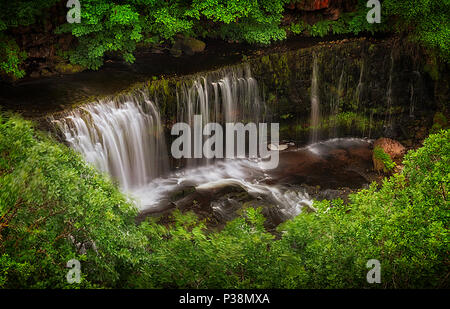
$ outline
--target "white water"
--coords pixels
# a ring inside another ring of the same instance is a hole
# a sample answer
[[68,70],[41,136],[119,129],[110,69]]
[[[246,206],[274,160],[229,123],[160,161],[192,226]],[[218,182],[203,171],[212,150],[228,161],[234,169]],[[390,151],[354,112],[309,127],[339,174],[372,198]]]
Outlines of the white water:
[[[267,178],[263,162],[247,160],[229,160],[212,162],[202,161],[194,161],[185,169],[169,174],[168,159],[160,114],[156,105],[142,91],[116,100],[96,102],[75,110],[59,120],[52,120],[62,133],[66,142],[74,149],[82,154],[87,161],[119,182],[122,189],[133,196],[140,210],[148,210],[168,203],[170,195],[185,187],[194,187],[200,192],[217,189],[226,186],[238,186],[254,197],[264,197],[280,207],[283,214],[288,217],[298,214],[303,206],[311,206],[311,201],[307,195],[278,186],[271,186],[261,183]],[[260,99],[257,81],[251,75],[249,67],[234,67],[208,74],[185,84],[177,90],[178,104],[178,120],[193,125],[193,116],[201,113],[204,123],[213,122],[223,123],[228,122],[262,122],[266,117],[266,108],[264,102]]]
[[184,188],[194,187],[197,192],[204,193],[211,192],[226,187],[239,187],[255,198],[262,198],[273,203],[286,218],[292,217],[300,213],[303,207],[312,207],[312,202],[307,193],[295,191],[283,186],[277,185],[270,185],[264,184],[264,181],[270,178],[261,162],[255,160],[241,159],[218,161],[210,165],[185,169],[174,173],[167,177],[156,179],[147,185],[130,193],[138,199],[138,205],[142,211],[154,208],[165,208],[170,202],[170,197],[173,193],[181,190]]
[[90,104],[74,111],[64,118],[54,121],[64,135],[65,140],[74,149],[82,154],[86,161],[92,164],[101,171],[107,173],[117,180],[123,189],[128,190],[145,185],[151,180],[162,175],[168,171],[168,160],[159,113],[155,106],[142,92],[133,97],[131,96],[124,97],[122,101],[109,101]]
[[247,65],[243,67],[233,67],[210,73],[195,80],[184,84],[178,91],[178,121],[193,124],[194,115],[201,114],[204,124],[214,122],[220,123],[231,122],[251,122],[258,123],[263,121],[266,116],[266,107],[263,101],[261,100],[257,81],[252,77],[250,69]]
[[[266,170],[263,163],[259,160],[241,159],[217,161],[212,164],[199,167],[182,169],[166,177],[155,179],[147,185],[131,192],[137,199],[140,210],[164,209],[171,203],[170,199],[173,194],[193,187],[197,192],[207,194],[226,187],[239,187],[245,191],[254,198],[259,198],[272,203],[285,218],[290,218],[299,214],[305,206],[313,211],[312,200],[306,192],[283,185],[269,185],[265,183],[272,178],[272,170]],[[308,151],[322,158],[326,158],[334,148],[349,148],[373,142],[371,140],[356,138],[336,138],[305,146],[307,147],[287,151]],[[224,212],[221,203],[212,201],[216,212]]]
[[386,96],[387,104],[387,115],[385,119],[385,123],[387,130],[391,130],[393,124],[392,121],[392,114],[393,96],[392,94],[393,90],[392,86],[393,80],[394,60],[394,50],[392,49],[390,56],[390,67],[388,84]]
[[[158,211],[173,206],[172,196],[186,189],[195,188],[196,193],[210,195],[224,187],[237,187],[246,192],[252,197],[268,202],[275,207],[277,213],[286,219],[300,213],[304,207],[312,209],[312,200],[301,187],[294,188],[284,185],[269,185],[272,176],[265,168],[264,163],[258,160],[242,159],[211,161],[193,161],[174,172],[169,171],[167,147],[158,107],[148,98],[145,90],[128,96],[122,96],[113,100],[96,102],[77,109],[60,119],[54,121],[62,133],[65,140],[71,147],[82,154],[86,160],[118,181],[122,189],[133,197],[141,211]],[[193,124],[194,115],[201,114],[204,122],[256,122],[267,121],[267,109],[259,94],[258,83],[252,76],[248,67],[234,67],[214,72],[185,83],[177,90],[178,104],[177,120]],[[318,127],[320,119],[317,58],[314,56],[311,90],[311,123],[313,127],[311,139],[315,143],[303,149],[320,156],[336,145],[344,145],[352,141],[339,139],[318,143]],[[211,206],[215,212],[226,213],[226,201],[211,199]],[[339,80],[337,103],[343,87],[344,69],[342,69]]]
[[311,124],[310,122],[311,127],[310,142],[313,143],[317,142],[319,138],[320,113],[319,99],[318,78],[318,64],[317,57],[318,56],[314,55],[313,68],[312,72],[311,85]]
[[[344,85],[343,85],[345,69],[344,63],[342,66],[341,73],[339,78],[337,90],[335,98],[331,98],[330,103],[330,137],[332,138],[337,137],[337,117],[339,113],[339,109],[341,104],[341,98],[343,94]],[[319,122],[319,120],[316,121]]]

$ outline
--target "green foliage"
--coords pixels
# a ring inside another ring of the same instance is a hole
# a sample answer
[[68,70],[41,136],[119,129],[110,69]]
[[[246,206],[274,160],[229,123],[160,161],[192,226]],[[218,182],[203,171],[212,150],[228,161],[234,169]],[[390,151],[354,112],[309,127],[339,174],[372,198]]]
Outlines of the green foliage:
[[81,23],[65,24],[58,29],[58,33],[70,31],[74,36],[78,38],[78,44],[75,50],[69,52],[69,57],[71,62],[92,69],[98,69],[103,63],[103,57],[105,53],[113,51],[120,51],[127,62],[134,62],[133,52],[136,47],[136,43],[142,40],[142,25],[138,14],[133,7],[128,4],[119,5],[109,1],[87,0],[81,2]]
[[[135,60],[133,54],[138,44],[149,44],[172,43],[178,34],[193,37],[205,37],[220,38],[230,41],[246,42],[254,44],[266,44],[286,38],[286,29],[280,26],[288,0],[264,0],[260,1],[248,0],[195,0],[191,1],[173,0],[162,1],[150,0],[83,0],[81,4],[81,23],[62,24],[55,33],[70,33],[76,38],[77,44],[73,49],[65,53],[72,63],[96,70],[102,65],[105,54],[118,53],[122,55],[124,60],[131,63]],[[359,0],[356,10],[342,14],[337,21],[321,20],[312,26],[300,21],[286,27],[291,33],[320,37],[330,34],[345,34],[374,33],[378,31],[391,31],[406,32],[416,41],[436,51],[446,62],[450,57],[450,29],[448,15],[450,10],[448,1],[432,0],[413,1],[409,0],[387,0],[382,3],[382,22],[378,24],[369,24],[366,19],[368,9],[366,0]],[[56,0],[20,0],[0,4],[0,70],[17,78],[23,77],[24,73],[19,67],[25,56],[18,48],[13,38],[6,35],[7,31],[15,27],[32,25],[50,18],[48,9],[60,1]]]
[[39,21],[44,15],[46,9],[51,7],[61,0],[16,0],[14,1],[0,1],[0,31],[6,30],[8,28],[22,26],[27,26],[32,25]]
[[390,171],[396,166],[395,162],[393,162],[391,158],[380,146],[376,146],[373,151],[375,159],[380,160],[378,161],[382,162],[384,171],[386,173]]
[[18,0],[16,1],[4,1],[0,2],[0,72],[6,73],[14,78],[20,78],[24,77],[25,73],[20,67],[20,64],[25,60],[27,55],[26,52],[20,50],[14,38],[6,34],[5,31],[11,28],[22,26],[28,26],[37,22],[43,15],[43,10],[50,7],[60,0]]
[[[285,0],[272,1],[268,0],[262,1],[194,1],[190,4],[177,0],[163,1],[145,0],[116,2],[104,0],[87,0],[81,2],[81,23],[67,24],[62,25],[57,32],[70,32],[78,39],[79,45],[68,54],[71,62],[93,69],[100,67],[103,62],[103,56],[108,52],[121,52],[125,60],[129,62],[134,62],[133,52],[138,42],[155,43],[166,40],[173,40],[175,36],[180,33],[188,35],[222,37],[226,39],[268,44],[272,41],[284,39],[287,33],[278,26],[282,16]],[[205,19],[211,22],[204,23]]]
[[0,116],[0,288],[55,288],[72,287],[66,281],[66,262],[73,258],[80,260],[82,269],[82,281],[80,287],[114,287],[129,274],[137,270],[145,255],[145,239],[134,224],[134,218],[137,212],[135,206],[128,201],[110,181],[85,164],[80,156],[67,148],[35,132],[29,123],[17,117]]
[[290,26],[290,31],[297,35],[302,33],[306,31],[310,28],[309,25],[302,21],[298,22],[300,23],[292,23]]
[[311,26],[310,31],[310,35],[322,37],[329,34],[352,34],[357,35],[361,33],[366,32],[373,34],[376,32],[389,30],[387,20],[382,20],[380,24],[375,23],[371,24],[367,22],[367,14],[370,9],[366,7],[367,1],[363,0],[360,0],[355,11],[342,14],[339,19],[334,21],[330,20],[323,20],[318,22]]
[[440,131],[442,129],[447,129],[448,127],[448,121],[445,115],[441,112],[437,112],[434,116],[433,121],[433,125],[431,129],[430,128],[430,133],[436,133]]
[[450,7],[450,1],[446,0],[387,0],[382,3],[387,15],[399,18],[393,27],[396,31],[408,33],[411,38],[436,51],[446,63],[450,61],[450,21],[449,17]]
[[245,211],[244,216],[229,222],[221,232],[215,233],[209,233],[205,231],[205,226],[192,214],[182,215],[177,211],[173,214],[175,223],[167,228],[153,222],[146,222],[141,225],[146,232],[150,241],[152,266],[144,276],[136,280],[138,287],[193,288],[271,288],[294,287],[294,280],[301,281],[304,272],[296,257],[288,252],[283,252],[279,242],[274,241],[274,236],[263,229],[264,218],[258,210],[250,208]]
[[330,33],[332,21],[327,20],[323,20],[316,23],[311,27],[310,34],[314,37],[318,36],[322,37]]
[[7,36],[0,32],[0,70],[7,74],[9,74],[16,78],[21,78],[25,76],[25,71],[20,68],[20,65],[25,58],[26,60],[27,54],[23,51],[21,51],[15,41]]

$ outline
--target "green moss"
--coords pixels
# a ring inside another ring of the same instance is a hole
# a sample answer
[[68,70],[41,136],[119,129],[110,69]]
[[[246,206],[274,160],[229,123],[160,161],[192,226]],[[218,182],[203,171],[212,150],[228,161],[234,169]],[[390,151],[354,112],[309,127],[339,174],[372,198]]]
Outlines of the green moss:
[[71,74],[80,72],[86,69],[83,66],[75,64],[72,64],[64,62],[61,62],[55,65],[55,70],[61,73],[66,74]]
[[438,133],[441,129],[447,129],[448,127],[448,121],[445,115],[441,112],[437,112],[434,116],[433,121],[433,125],[431,129],[430,130],[430,134],[434,133]]
[[386,153],[384,151],[381,147],[377,146],[373,149],[374,158],[380,161],[383,165],[383,169],[385,173],[392,171],[392,169],[396,166],[395,162],[393,162],[389,155]]

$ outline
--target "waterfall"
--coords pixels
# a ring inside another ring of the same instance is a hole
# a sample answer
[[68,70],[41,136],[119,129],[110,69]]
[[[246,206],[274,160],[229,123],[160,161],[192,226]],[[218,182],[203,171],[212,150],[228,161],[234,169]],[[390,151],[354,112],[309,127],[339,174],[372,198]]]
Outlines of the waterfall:
[[[285,186],[277,186],[261,183],[268,178],[263,164],[257,159],[216,160],[198,159],[190,159],[183,169],[170,169],[163,126],[158,108],[148,96],[149,91],[146,87],[129,95],[88,104],[75,110],[56,120],[52,120],[66,142],[75,150],[82,154],[85,159],[101,171],[107,173],[117,180],[123,190],[131,194],[142,211],[160,211],[172,205],[171,198],[180,190],[194,186],[197,192],[224,186],[238,186],[256,198],[264,197],[279,206],[280,215],[287,218],[298,214],[303,206],[310,207],[312,202],[305,192],[295,192]],[[257,81],[252,77],[249,66],[235,66],[197,76],[178,85],[176,90],[177,104],[177,121],[187,123],[194,127],[194,115],[202,115],[203,124],[214,122],[221,124],[228,122],[256,123],[267,121],[269,114],[265,104],[261,99]],[[314,100],[317,106],[317,60],[314,67]],[[212,201],[215,211],[222,212],[219,202]]]
[[311,85],[311,124],[310,122],[311,129],[310,138],[310,142],[313,143],[317,142],[319,138],[320,112],[319,100],[318,77],[318,64],[317,57],[318,56],[314,55],[313,68],[312,72]]
[[[267,120],[268,112],[265,104],[260,97],[260,93],[257,81],[252,77],[250,68],[247,64],[242,66],[234,66],[211,72],[183,83],[177,91],[177,108],[178,110],[177,121],[187,123],[192,127],[194,126],[194,115],[201,115],[203,124],[212,123],[218,123],[222,125],[226,123],[234,123],[238,122],[247,123],[252,122],[257,124]],[[186,159],[186,166],[191,167],[199,166],[210,163],[213,160],[207,159]],[[191,149],[195,149],[193,143]]]
[[341,73],[339,78],[337,90],[335,98],[331,98],[330,111],[330,137],[337,137],[337,117],[339,113],[339,110],[341,102],[341,98],[343,94],[344,89],[343,84],[345,69],[345,65],[343,62]]
[[118,181],[121,187],[126,190],[136,188],[146,184],[152,179],[160,176],[168,171],[168,159],[159,112],[153,103],[141,92],[133,96],[127,96],[120,99],[92,103],[70,112],[67,116],[58,120],[53,120],[62,133],[66,142],[74,149],[83,155],[86,161],[92,164],[101,171],[109,174]]
[[421,100],[422,90],[422,79],[421,75],[419,71],[413,71],[413,76],[410,83],[410,101],[409,116],[414,119],[415,106],[415,102],[420,98]]
[[215,122],[222,124],[228,122],[253,122],[257,123],[261,122],[265,119],[267,112],[264,102],[260,98],[260,93],[257,81],[252,77],[249,65],[226,68],[218,71],[208,73],[191,81],[184,83],[178,91],[178,121],[193,124],[193,116],[201,114],[204,123]]
[[[86,161],[92,164],[99,170],[110,175],[119,182],[120,186],[127,191],[133,191],[146,185],[154,179],[169,173],[169,158],[159,111],[156,105],[151,101],[145,88],[132,94],[108,100],[104,100],[86,105],[71,112],[59,119],[51,119],[70,147],[82,154]],[[257,82],[252,76],[248,65],[231,67],[207,73],[203,76],[196,77],[183,83],[177,91],[177,121],[188,123],[193,127],[194,115],[202,115],[203,124],[214,122],[223,124],[227,122],[260,122],[265,119],[267,111],[260,95]],[[188,166],[198,166],[210,162],[205,159],[189,159]]]
[[393,102],[392,89],[393,77],[394,63],[394,59],[393,48],[390,55],[390,67],[388,83],[387,91],[386,95],[387,105],[387,115],[385,119],[385,124],[386,128],[388,131],[388,135],[392,128],[392,106]]
[[363,80],[364,70],[365,64],[364,59],[362,59],[359,78],[358,84],[356,90],[355,97],[355,99],[357,106],[358,109],[361,101],[361,96],[363,89],[364,83],[363,85]]

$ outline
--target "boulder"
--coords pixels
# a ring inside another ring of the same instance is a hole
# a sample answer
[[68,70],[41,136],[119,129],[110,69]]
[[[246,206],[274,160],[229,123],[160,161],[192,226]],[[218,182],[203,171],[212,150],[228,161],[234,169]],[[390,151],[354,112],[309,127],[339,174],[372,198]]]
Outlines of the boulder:
[[194,55],[192,54],[203,52],[206,46],[204,42],[194,38],[189,37],[185,37],[183,38],[179,38],[174,44],[171,49],[171,53],[176,56],[183,52],[187,55]]
[[404,154],[406,150],[404,146],[399,142],[395,140],[387,138],[380,138],[374,142],[374,147],[380,146],[391,158],[391,159],[395,161],[395,160],[402,159]]
[[278,144],[280,145],[273,144],[269,144],[268,146],[269,150],[276,151],[282,151],[288,149],[289,146],[286,144]]
[[[396,162],[397,164],[401,162],[406,151],[406,148],[399,142],[395,140],[387,138],[380,138],[374,142],[374,148],[379,147],[390,157],[392,161]],[[375,154],[373,154],[372,159],[373,159],[374,169],[376,171],[381,171],[385,170],[384,164],[380,159],[375,157]]]

